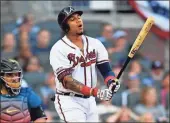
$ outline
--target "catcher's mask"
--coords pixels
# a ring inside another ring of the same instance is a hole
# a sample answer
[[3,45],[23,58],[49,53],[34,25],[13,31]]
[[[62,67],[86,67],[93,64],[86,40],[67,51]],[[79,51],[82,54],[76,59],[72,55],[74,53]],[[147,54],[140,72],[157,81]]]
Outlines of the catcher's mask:
[[1,59],[0,69],[1,67],[0,76],[0,85],[1,83],[3,88],[4,86],[7,92],[8,92],[8,94],[12,96],[17,95],[20,93],[21,84],[23,73],[22,75],[22,70],[18,62],[12,59],[3,59],[2,61]]

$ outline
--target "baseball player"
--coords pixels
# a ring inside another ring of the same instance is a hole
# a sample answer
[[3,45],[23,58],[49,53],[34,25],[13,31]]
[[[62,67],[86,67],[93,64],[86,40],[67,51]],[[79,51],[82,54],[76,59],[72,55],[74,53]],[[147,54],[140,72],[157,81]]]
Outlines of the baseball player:
[[32,89],[26,87],[26,88],[21,87],[22,73],[21,68],[17,61],[10,59],[2,59],[0,63],[1,70],[0,71],[0,97],[1,101],[0,112],[1,113],[0,118],[0,122],[2,123],[6,122],[11,123],[15,122],[26,123],[30,123],[31,121],[38,122],[46,122],[46,116],[41,106],[41,101],[39,97],[35,93]]
[[[83,34],[83,22],[81,18],[82,13],[84,12],[75,10],[73,7],[69,6],[61,10],[58,16],[58,22],[61,28],[65,32],[65,36],[56,42],[52,48],[50,52],[50,63],[52,67],[56,77],[55,79],[56,83],[56,88],[57,88],[56,92],[55,107],[61,119],[67,122],[94,122],[98,121],[98,117],[95,99],[95,97],[100,98],[98,99],[109,101],[112,97],[112,93],[117,91],[119,89],[120,85],[110,67],[108,58],[108,54],[105,48],[99,40],[89,37]],[[96,87],[97,79],[97,69],[100,71],[104,78],[105,82],[109,89],[100,90]]]

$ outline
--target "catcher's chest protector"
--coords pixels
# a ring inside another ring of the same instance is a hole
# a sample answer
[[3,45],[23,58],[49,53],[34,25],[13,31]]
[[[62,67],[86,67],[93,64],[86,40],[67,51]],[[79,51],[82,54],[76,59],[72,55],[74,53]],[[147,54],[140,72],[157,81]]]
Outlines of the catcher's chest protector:
[[20,95],[17,96],[12,98],[11,97],[1,96],[0,94],[1,100],[1,105],[0,110],[1,108],[0,112],[1,110],[0,121],[1,123],[6,122],[11,123],[13,122],[28,123],[31,121],[30,114],[28,109],[27,98],[26,96]]

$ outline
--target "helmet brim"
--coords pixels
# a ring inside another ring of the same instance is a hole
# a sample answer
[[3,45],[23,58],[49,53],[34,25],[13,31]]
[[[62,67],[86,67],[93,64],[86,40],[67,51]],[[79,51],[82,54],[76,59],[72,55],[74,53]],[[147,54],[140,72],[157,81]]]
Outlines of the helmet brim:
[[74,11],[76,12],[72,12],[69,16],[68,14],[68,17],[63,20],[62,24],[64,24],[71,16],[75,14],[79,14],[81,16],[83,13],[83,11]]

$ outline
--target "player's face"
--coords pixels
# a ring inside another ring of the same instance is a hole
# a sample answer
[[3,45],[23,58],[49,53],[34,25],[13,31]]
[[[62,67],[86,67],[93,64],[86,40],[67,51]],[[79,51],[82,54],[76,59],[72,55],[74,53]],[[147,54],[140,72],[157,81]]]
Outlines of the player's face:
[[70,28],[69,33],[75,34],[78,35],[82,35],[83,33],[83,22],[80,15],[78,14],[74,14],[68,19],[68,23]]
[[4,74],[3,79],[10,87],[17,88],[20,86],[20,78],[21,80],[20,75],[22,73],[19,72],[15,72],[17,73],[6,73]]

